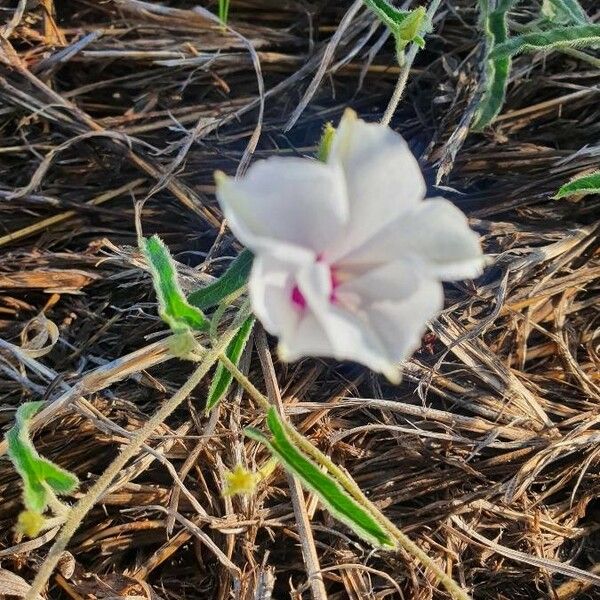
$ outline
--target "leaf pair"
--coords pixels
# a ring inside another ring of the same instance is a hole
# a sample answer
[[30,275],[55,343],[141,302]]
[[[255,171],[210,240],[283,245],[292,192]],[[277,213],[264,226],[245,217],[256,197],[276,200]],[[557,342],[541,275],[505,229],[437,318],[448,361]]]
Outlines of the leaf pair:
[[[166,246],[156,235],[151,238],[143,240],[143,249],[152,272],[154,285],[159,302],[159,314],[175,334],[188,334],[192,331],[207,331],[210,327],[210,322],[202,311],[226,302],[227,298],[239,291],[246,284],[252,264],[253,256],[249,250],[242,251],[222,277],[213,283],[192,293],[186,298],[179,283],[174,262]],[[232,382],[232,375],[219,363],[210,387],[206,408],[207,412],[214,408],[227,392]],[[248,317],[240,327],[224,353],[234,364],[238,364],[250,335],[254,322],[254,317]],[[185,350],[190,351],[183,335],[184,342],[182,346],[182,354],[186,354]]]
[[569,25],[578,24],[582,25],[590,22],[589,18],[577,0],[544,0],[542,6],[541,13],[550,23],[562,25]]
[[369,508],[369,503],[366,499],[362,504],[354,498],[338,479],[329,472],[321,470],[323,466],[316,463],[296,446],[291,435],[293,430],[280,419],[273,407],[267,414],[267,424],[271,434],[269,438],[259,431],[253,428],[246,429],[246,434],[253,439],[265,445],[289,472],[298,477],[304,486],[315,493],[333,515],[348,526],[358,535],[376,547],[396,548],[395,541]]
[[[227,392],[233,380],[232,375],[219,361],[209,390],[205,411],[207,414],[217,405]],[[225,351],[226,356],[233,364],[238,365],[251,334],[255,321],[254,316],[249,316],[240,327]]]
[[40,401],[25,403],[18,408],[15,419],[15,424],[7,433],[8,454],[23,483],[23,496],[25,507],[34,513],[43,513],[47,507],[50,490],[58,495],[68,494],[78,487],[78,480],[75,475],[49,461],[38,454],[30,439],[29,428],[29,423],[31,419],[39,410],[44,403]]
[[394,37],[396,42],[397,51],[400,54],[408,43],[413,42],[423,48],[425,44],[422,34],[428,30],[429,26],[427,19],[426,11],[424,7],[418,7],[410,11],[406,11],[398,9],[389,4],[386,0],[363,0],[365,4],[369,7],[388,28]]
[[253,253],[249,250],[244,248],[221,277],[212,283],[191,293],[188,298],[189,303],[201,310],[206,310],[220,304],[223,300],[239,291],[247,283],[253,261]]

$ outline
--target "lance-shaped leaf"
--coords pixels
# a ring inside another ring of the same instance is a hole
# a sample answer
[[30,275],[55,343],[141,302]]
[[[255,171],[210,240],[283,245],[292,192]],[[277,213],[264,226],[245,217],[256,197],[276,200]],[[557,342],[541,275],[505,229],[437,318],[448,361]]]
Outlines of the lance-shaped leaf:
[[48,503],[48,488],[58,495],[71,493],[77,486],[79,481],[76,476],[39,455],[30,440],[28,427],[31,419],[39,410],[44,403],[40,401],[25,403],[18,408],[15,419],[15,424],[7,433],[8,454],[23,483],[23,495],[24,503],[27,509],[36,513],[41,513],[45,510]]
[[220,20],[222,24],[226,25],[228,21],[229,10],[230,0],[219,0],[218,7],[218,15]]
[[409,11],[398,9],[391,5],[385,0],[364,0],[365,5],[367,5],[390,30],[393,33],[400,25],[409,14]]
[[585,24],[591,22],[588,16],[577,0],[544,0],[542,6],[542,15],[552,22],[558,24],[566,25]]
[[151,269],[154,285],[159,302],[159,313],[161,317],[170,327],[175,334],[190,330],[206,330],[209,326],[209,322],[200,309],[192,305],[187,301],[178,281],[174,262],[167,248],[157,235],[143,241],[143,250]]
[[576,48],[593,46],[600,43],[600,25],[590,24],[555,28],[545,31],[527,33],[513,37],[495,46],[491,53],[490,57],[495,60],[502,60],[523,52],[550,51],[563,48]]
[[[209,391],[205,412],[208,413],[215,407],[227,392],[232,382],[233,378],[232,374],[224,367],[222,363],[218,363]],[[253,316],[249,316],[240,327],[228,346],[225,353],[229,360],[237,366],[238,365],[251,333],[255,321]]]
[[581,176],[576,178],[561,186],[554,198],[558,199],[579,194],[600,194],[600,171],[597,171],[590,174]]
[[489,11],[488,0],[480,0],[481,20],[486,36],[486,63],[482,96],[477,110],[473,127],[473,131],[481,131],[493,121],[501,110],[504,103],[511,66],[511,57],[493,58],[492,54],[495,47],[505,41],[508,37],[507,14],[515,0],[503,0],[495,11]]
[[253,255],[250,250],[244,249],[232,263],[225,273],[218,279],[207,286],[194,291],[188,297],[188,301],[194,306],[202,310],[206,310],[219,304],[226,298],[236,292],[246,284],[251,270],[253,259]]
[[358,535],[376,547],[394,548],[396,544],[393,539],[387,531],[367,508],[359,503],[346,492],[339,482],[334,479],[330,473],[322,471],[320,467],[294,445],[286,431],[286,426],[279,418],[273,407],[268,412],[267,423],[273,437],[268,438],[259,431],[252,428],[246,429],[246,435],[265,445],[276,458],[280,461],[287,471],[298,477],[304,486],[316,494],[321,501],[334,516],[348,526]]

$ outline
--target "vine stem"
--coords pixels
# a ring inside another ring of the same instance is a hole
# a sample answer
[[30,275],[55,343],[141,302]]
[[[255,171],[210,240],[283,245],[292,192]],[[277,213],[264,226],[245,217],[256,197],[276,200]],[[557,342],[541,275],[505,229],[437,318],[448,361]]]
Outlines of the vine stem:
[[185,383],[146,423],[137,433],[87,492],[66,514],[64,524],[49,552],[34,579],[30,588],[25,596],[25,600],[37,600],[52,574],[64,550],[87,514],[101,497],[116,476],[129,460],[135,456],[147,439],[192,392],[205,376],[219,357],[226,349],[236,333],[239,326],[240,315],[247,316],[247,311],[241,310],[231,327],[226,331],[215,346],[204,353],[196,369]]
[[[404,59],[403,63],[400,64],[400,71],[397,82],[390,100],[381,121],[381,125],[388,126],[396,110],[404,92],[410,71],[411,67],[420,48],[417,44],[413,42]],[[442,0],[432,0],[427,12],[427,22],[431,23],[435,14],[440,6]]]
[[[364,494],[360,488],[348,474],[334,463],[330,458],[319,450],[295,429],[284,421],[286,431],[297,445],[301,449],[329,472],[355,500],[365,507],[392,536],[403,549],[415,558],[425,567],[431,570],[450,595],[455,600],[472,600],[469,594],[462,589],[447,573],[414,542],[388,519]],[[268,400],[236,366],[226,355],[220,354],[218,359],[252,398],[266,411],[270,409],[271,405]]]

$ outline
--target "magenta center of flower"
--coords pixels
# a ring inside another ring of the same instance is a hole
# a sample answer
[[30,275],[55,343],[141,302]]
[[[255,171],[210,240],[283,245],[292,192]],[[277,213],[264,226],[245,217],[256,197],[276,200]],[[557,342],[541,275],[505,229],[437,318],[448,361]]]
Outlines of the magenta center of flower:
[[[290,297],[292,303],[297,310],[303,310],[307,307],[307,302],[298,285],[297,284],[293,286]],[[332,304],[337,301],[336,290],[340,283],[339,279],[333,267],[330,267],[331,292],[330,295],[329,300]]]
[[291,295],[291,300],[294,305],[297,309],[302,310],[306,308],[306,300],[304,296],[297,285],[295,285],[292,290]]

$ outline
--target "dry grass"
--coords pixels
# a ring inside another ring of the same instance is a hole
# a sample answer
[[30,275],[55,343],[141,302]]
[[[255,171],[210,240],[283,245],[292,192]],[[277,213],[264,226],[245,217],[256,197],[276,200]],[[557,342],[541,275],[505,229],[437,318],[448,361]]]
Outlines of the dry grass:
[[[213,195],[212,170],[219,168],[233,173],[262,133],[253,157],[312,152],[324,120],[337,120],[346,104],[376,120],[382,113],[396,81],[392,45],[364,10],[351,19],[335,44],[328,45],[350,4],[320,2],[239,1],[231,2],[231,24],[236,33],[219,28],[193,9],[194,2],[170,2],[178,9],[133,0],[51,0],[17,4],[25,11],[5,29],[0,48],[0,426],[10,425],[16,406],[27,399],[59,400],[39,420],[38,450],[81,476],[84,490],[113,458],[119,445],[185,380],[190,364],[171,359],[156,336],[162,332],[148,276],[135,249],[134,201],[146,200],[141,217],[145,233],[160,233],[178,259],[189,287],[220,273],[237,249],[222,223]],[[394,124],[428,168],[431,193],[444,193],[469,214],[494,262],[478,282],[447,286],[447,308],[409,364],[401,387],[391,387],[357,366],[310,360],[274,368],[288,418],[352,474],[375,502],[478,599],[597,598],[600,578],[599,256],[598,197],[556,201],[550,197],[565,180],[600,164],[600,72],[576,57],[558,54],[517,59],[503,115],[487,135],[464,135],[472,113],[482,57],[473,2],[445,2],[426,50],[418,56]],[[49,598],[108,598],[128,594],[150,598],[310,598],[297,526],[284,473],[277,472],[252,500],[220,497],[220,472],[240,460],[253,464],[263,458],[240,432],[260,415],[247,397],[233,393],[211,419],[202,416],[206,385],[151,440],[86,520],[53,580]],[[404,598],[423,600],[445,596],[409,557],[372,552],[324,513],[309,494],[305,503],[329,599]],[[33,541],[18,541],[11,530],[19,506],[19,483],[7,459],[0,461],[0,597],[17,574],[30,581],[56,531]],[[60,339],[49,353],[37,359],[18,348],[23,326],[41,311],[60,327]],[[245,361],[250,377],[261,388],[277,391],[261,340]],[[292,130],[282,133],[325,54],[332,57],[320,86]],[[202,542],[208,535],[237,568],[233,569]],[[246,42],[251,40],[262,69],[262,80]],[[517,15],[527,19],[535,3],[524,3]],[[8,23],[15,6],[0,11],[0,20]],[[432,189],[437,177],[448,189]]]

